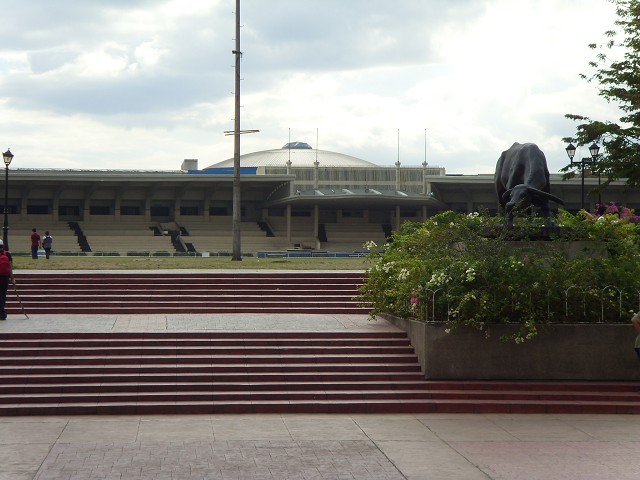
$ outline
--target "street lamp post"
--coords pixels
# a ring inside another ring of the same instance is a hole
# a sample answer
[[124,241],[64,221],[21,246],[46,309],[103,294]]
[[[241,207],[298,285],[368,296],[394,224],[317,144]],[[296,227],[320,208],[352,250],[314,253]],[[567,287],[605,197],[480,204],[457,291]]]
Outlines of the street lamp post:
[[3,239],[4,248],[7,252],[9,250],[8,237],[8,178],[9,166],[14,156],[8,148],[7,151],[3,153],[3,158],[5,165],[5,179],[4,212]]
[[585,166],[597,162],[600,147],[594,142],[589,148],[589,150],[591,157],[584,157],[579,160],[573,160],[576,152],[576,147],[570,143],[565,149],[572,165],[576,165],[581,171],[581,208],[585,210],[585,195],[584,191],[585,175]]

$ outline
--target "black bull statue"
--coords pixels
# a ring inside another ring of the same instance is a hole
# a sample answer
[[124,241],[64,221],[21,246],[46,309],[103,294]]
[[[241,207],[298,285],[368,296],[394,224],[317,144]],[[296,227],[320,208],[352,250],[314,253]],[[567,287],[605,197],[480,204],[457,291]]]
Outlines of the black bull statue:
[[545,225],[551,225],[549,204],[550,200],[560,204],[564,204],[563,200],[551,194],[550,189],[549,173],[545,156],[538,146],[532,143],[519,144],[515,142],[510,148],[502,153],[497,163],[494,182],[500,208],[507,214],[507,224],[512,225],[515,211],[527,209],[531,206],[538,207],[546,220]]

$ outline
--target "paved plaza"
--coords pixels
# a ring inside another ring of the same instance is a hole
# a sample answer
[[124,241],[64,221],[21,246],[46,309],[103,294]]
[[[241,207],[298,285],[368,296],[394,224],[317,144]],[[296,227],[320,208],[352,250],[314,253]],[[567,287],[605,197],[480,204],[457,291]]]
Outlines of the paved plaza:
[[640,419],[636,417],[601,415],[505,415],[423,414],[419,415],[231,415],[197,416],[0,417],[0,480],[159,479],[336,479],[386,480],[415,479],[598,479],[635,480],[640,477]]
[[[506,479],[637,480],[640,476],[640,416],[617,415],[409,414],[397,415],[269,415],[247,415],[0,417],[0,480],[185,479],[369,480],[422,479]],[[34,315],[29,319],[16,314],[0,324],[0,332],[39,331],[87,332],[253,330],[396,330],[384,321],[369,321],[365,315],[276,315],[221,314],[217,315],[100,315],[90,316]]]

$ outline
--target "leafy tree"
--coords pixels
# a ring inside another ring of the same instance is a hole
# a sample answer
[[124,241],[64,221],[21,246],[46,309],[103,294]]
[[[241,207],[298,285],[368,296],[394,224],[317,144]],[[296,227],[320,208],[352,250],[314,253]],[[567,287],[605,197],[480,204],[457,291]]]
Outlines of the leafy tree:
[[[592,120],[586,116],[567,114],[565,117],[579,122],[575,136],[564,138],[564,142],[574,142],[578,145],[588,145],[595,141],[606,147],[597,164],[593,164],[593,172],[602,175],[605,179],[604,186],[615,180],[625,178],[630,186],[640,186],[640,0],[608,0],[616,6],[617,19],[615,23],[617,29],[604,32],[608,39],[605,45],[590,44],[589,47],[598,51],[596,59],[588,64],[597,70],[592,76],[581,75],[586,81],[599,83],[599,94],[609,102],[617,102],[623,114],[617,122]],[[566,172],[572,169],[569,164],[562,170]],[[609,58],[615,56],[620,59]]]

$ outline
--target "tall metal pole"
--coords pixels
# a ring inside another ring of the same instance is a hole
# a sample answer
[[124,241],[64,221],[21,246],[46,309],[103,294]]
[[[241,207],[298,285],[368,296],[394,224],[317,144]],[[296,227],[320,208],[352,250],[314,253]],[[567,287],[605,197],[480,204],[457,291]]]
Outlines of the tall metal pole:
[[8,237],[8,190],[9,166],[14,156],[8,148],[7,151],[3,153],[3,159],[5,166],[5,175],[4,208],[4,218],[3,235],[3,239],[4,249],[8,251],[9,250]]
[[585,166],[584,159],[582,159],[581,168],[581,209],[584,210],[585,208],[585,195],[584,191],[585,183],[585,171],[584,173]]
[[9,252],[8,235],[8,176],[9,168],[8,164],[5,164],[5,179],[4,212],[3,239],[4,249]]
[[233,206],[232,229],[232,261],[238,261],[242,260],[241,255],[241,205],[240,182],[240,77],[240,66],[242,53],[240,49],[240,0],[236,0],[235,50],[233,52],[235,56],[235,104],[234,127],[234,167],[233,190]]

